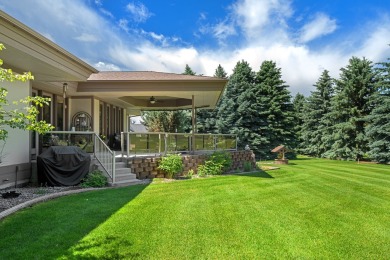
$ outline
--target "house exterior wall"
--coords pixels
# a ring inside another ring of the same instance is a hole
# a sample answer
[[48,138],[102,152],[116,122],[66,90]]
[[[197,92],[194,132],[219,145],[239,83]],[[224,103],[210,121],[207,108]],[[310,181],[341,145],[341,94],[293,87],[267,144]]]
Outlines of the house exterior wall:
[[[31,173],[30,158],[30,135],[29,131],[23,131],[25,130],[7,128],[9,131],[9,135],[5,143],[1,142],[0,144],[2,149],[0,168],[0,188],[9,187],[15,185],[16,174],[18,178],[17,185],[29,182]],[[11,103],[7,109],[20,108],[25,107],[21,105],[16,106],[11,102],[19,100],[30,95],[31,91],[31,81],[25,82],[13,81],[15,82],[2,82],[1,86],[7,88],[9,92],[7,98]]]
[[[17,129],[7,128],[9,132],[9,136],[5,143],[4,148],[2,155],[2,161],[1,166],[10,165],[20,163],[24,163],[29,162],[30,140],[30,133],[27,131]],[[21,108],[25,107],[23,105],[15,106],[12,102],[26,97],[30,95],[30,82],[21,82],[15,81],[12,83],[6,82],[2,82],[0,85],[7,88],[9,92],[7,97],[11,104],[6,108],[8,109]]]
[[[72,121],[73,117],[77,112],[81,112],[82,111],[87,113],[92,116],[92,110],[91,112],[92,106],[91,98],[90,97],[86,97],[84,98],[71,98],[69,101],[69,120],[70,128],[73,127],[73,123]],[[94,122],[91,123],[94,124]]]

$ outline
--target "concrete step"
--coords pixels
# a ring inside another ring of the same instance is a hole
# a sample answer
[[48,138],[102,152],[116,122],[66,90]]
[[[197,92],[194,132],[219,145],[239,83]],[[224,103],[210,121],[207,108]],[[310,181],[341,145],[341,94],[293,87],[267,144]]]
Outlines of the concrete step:
[[125,181],[128,180],[132,180],[137,179],[135,174],[127,173],[128,174],[123,173],[125,174],[116,174],[115,177],[115,182]]
[[115,157],[115,162],[123,162],[123,161],[122,157]]
[[129,168],[116,168],[115,173],[116,175],[123,174],[132,174],[131,169]]
[[137,179],[135,179],[131,180],[119,181],[114,184],[110,183],[110,186],[120,187],[121,186],[127,186],[132,185],[145,183],[145,181]]
[[130,169],[126,166],[126,163],[124,162],[116,162],[115,165],[116,169],[126,168]]

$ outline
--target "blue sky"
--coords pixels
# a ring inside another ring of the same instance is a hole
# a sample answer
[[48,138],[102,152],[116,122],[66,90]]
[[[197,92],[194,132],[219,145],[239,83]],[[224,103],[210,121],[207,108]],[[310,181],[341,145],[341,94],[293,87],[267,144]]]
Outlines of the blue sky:
[[16,1],[0,0],[1,9],[53,41],[73,54],[100,70],[140,70],[182,73],[186,63],[199,74],[211,76],[220,63],[230,75],[237,61],[246,60],[256,72],[264,60],[274,60],[282,70],[283,77],[294,95],[298,92],[308,95],[324,69],[328,69],[333,77],[338,77],[340,68],[345,66],[352,56],[365,57],[376,63],[390,58],[390,4],[387,0],[263,0],[145,0],[141,1],[119,0],[20,0]]

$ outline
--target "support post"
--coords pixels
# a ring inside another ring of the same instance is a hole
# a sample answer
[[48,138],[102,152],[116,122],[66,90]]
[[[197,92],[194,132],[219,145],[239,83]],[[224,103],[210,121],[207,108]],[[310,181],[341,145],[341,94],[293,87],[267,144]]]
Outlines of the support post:
[[196,117],[195,112],[195,98],[193,94],[192,97],[192,135],[191,150],[193,154],[195,151],[195,115]]

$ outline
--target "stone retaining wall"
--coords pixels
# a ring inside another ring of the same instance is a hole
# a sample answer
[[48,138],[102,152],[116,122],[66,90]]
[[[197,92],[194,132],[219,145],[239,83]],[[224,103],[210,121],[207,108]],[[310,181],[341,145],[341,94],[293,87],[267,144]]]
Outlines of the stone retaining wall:
[[[161,159],[160,155],[156,157],[137,157],[129,158],[127,162],[129,168],[131,168],[132,173],[135,173],[138,179],[155,178],[164,178],[164,172],[158,169],[159,162]],[[252,151],[230,151],[233,163],[231,169],[228,171],[242,170],[245,162],[251,163],[252,168],[255,169],[256,165],[255,157]],[[188,171],[192,169],[196,174],[197,170],[197,166],[203,164],[207,158],[207,154],[203,154],[199,155],[182,155],[183,165],[183,171],[180,175],[185,175]]]

